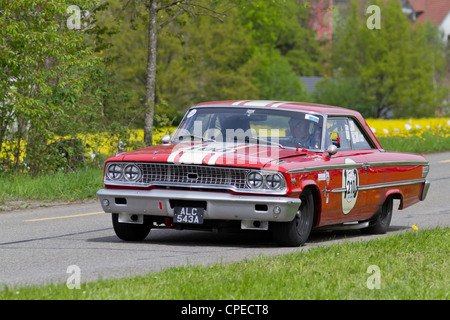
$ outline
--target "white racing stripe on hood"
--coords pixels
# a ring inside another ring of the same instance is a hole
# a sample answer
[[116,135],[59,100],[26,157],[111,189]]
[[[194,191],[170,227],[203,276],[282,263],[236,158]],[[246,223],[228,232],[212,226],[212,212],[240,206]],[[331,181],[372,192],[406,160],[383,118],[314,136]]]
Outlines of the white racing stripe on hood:
[[211,151],[206,151],[206,147],[204,146],[197,147],[199,148],[194,147],[185,151],[180,158],[178,162],[180,163],[193,164],[202,164],[203,157],[204,158]]
[[235,146],[237,145],[233,144],[231,146],[223,148],[224,149],[220,152],[215,152],[210,158],[208,162],[208,165],[215,165],[218,158],[224,155],[225,153],[230,152],[234,153],[235,152],[240,149],[244,148],[248,145],[241,145]]
[[[180,148],[172,152],[168,157],[167,162],[175,163],[194,164],[204,164],[203,160],[209,155],[211,155],[208,161],[208,165],[214,165],[218,158],[229,152],[235,152],[239,149],[246,147],[246,145],[236,145],[233,143],[226,144],[220,143],[212,143],[214,144],[205,145],[191,146],[183,148]],[[177,157],[181,154],[180,158],[178,160]]]
[[184,151],[182,150],[185,148],[181,148],[179,149],[175,147],[176,151],[172,151],[167,160],[167,162],[174,163],[175,161],[176,156],[180,154],[180,153]]

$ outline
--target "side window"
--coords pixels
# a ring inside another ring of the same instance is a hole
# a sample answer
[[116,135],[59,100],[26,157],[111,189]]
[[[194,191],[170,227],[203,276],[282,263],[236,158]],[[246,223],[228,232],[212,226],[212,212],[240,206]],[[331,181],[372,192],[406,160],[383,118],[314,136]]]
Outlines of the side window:
[[360,129],[355,122],[351,119],[349,119],[349,125],[352,144],[353,145],[353,149],[357,150],[358,149],[371,149],[371,147],[365,136],[362,133]]
[[337,146],[339,150],[351,150],[351,142],[350,129],[349,124],[347,118],[329,118],[327,121],[327,128],[326,135],[325,150],[329,145],[333,144]]

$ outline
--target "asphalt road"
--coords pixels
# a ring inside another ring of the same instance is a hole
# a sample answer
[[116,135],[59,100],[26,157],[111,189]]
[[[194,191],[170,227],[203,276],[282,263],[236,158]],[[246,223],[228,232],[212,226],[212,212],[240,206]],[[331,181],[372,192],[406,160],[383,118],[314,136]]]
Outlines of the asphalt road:
[[[115,235],[112,226],[110,214],[105,214],[96,200],[80,204],[4,212],[0,212],[0,286],[19,284],[43,284],[51,282],[66,282],[73,273],[72,265],[78,266],[82,282],[91,281],[101,278],[121,277],[157,271],[168,267],[189,264],[227,263],[241,260],[259,255],[275,255],[306,250],[317,246],[333,244],[342,241],[357,241],[371,239],[378,236],[362,235],[359,231],[315,232],[304,246],[299,248],[281,248],[276,246],[269,234],[261,231],[232,233],[220,233],[170,230],[152,230],[145,241],[132,243],[120,241]],[[428,178],[432,183],[427,199],[405,210],[395,211],[387,236],[410,229],[414,225],[421,229],[450,225],[450,152],[427,155],[431,167]]]

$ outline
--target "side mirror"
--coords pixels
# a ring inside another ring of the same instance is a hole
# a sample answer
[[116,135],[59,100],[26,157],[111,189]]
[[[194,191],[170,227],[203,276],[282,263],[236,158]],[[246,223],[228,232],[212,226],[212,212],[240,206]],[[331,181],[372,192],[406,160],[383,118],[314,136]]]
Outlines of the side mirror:
[[328,157],[332,157],[331,156],[336,154],[338,150],[337,146],[333,144],[331,144],[327,149]]
[[171,135],[165,135],[161,138],[161,142],[165,145],[166,145],[170,144],[171,137],[169,136]]

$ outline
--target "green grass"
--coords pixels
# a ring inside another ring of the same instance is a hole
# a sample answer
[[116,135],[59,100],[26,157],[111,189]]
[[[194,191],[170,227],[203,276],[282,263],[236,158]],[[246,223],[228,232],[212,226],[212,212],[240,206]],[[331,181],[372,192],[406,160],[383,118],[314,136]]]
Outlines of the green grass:
[[379,137],[378,139],[381,144],[385,150],[392,151],[406,152],[415,153],[428,153],[450,151],[450,135],[437,137],[435,133],[427,131],[428,132],[421,133],[421,135],[404,137],[397,136],[387,137]]
[[52,174],[41,175],[34,177],[25,174],[11,175],[0,175],[0,201],[17,200],[24,200],[71,201],[83,199],[94,198],[97,190],[103,187],[102,179],[103,169],[82,169],[75,172],[56,172]]
[[[4,288],[0,293],[0,299],[165,299],[170,300],[191,299],[196,300],[249,299],[286,300],[295,299],[449,299],[450,278],[449,249],[450,227],[429,230],[412,231],[368,241],[352,242],[319,247],[293,254],[282,255],[270,258],[263,256],[230,264],[217,264],[209,266],[187,266],[170,268],[161,272],[130,278],[106,280],[82,284],[80,289],[68,289],[66,284],[42,286]],[[371,265],[378,266],[380,271],[380,288],[370,290],[367,286],[368,278],[375,274],[366,272]]]

